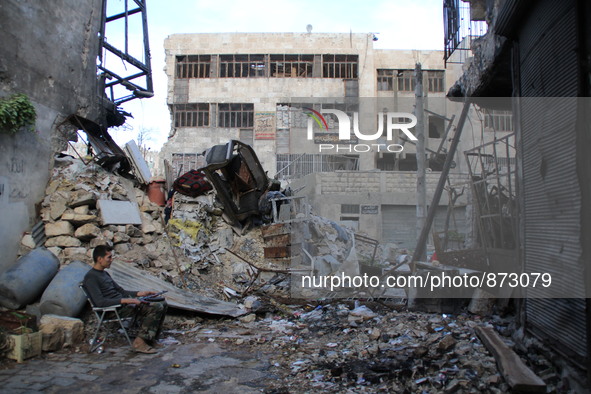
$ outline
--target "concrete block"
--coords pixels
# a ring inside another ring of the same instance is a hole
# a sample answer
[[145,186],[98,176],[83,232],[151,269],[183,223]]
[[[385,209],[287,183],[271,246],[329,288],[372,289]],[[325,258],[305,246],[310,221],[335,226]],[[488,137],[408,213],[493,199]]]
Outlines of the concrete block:
[[82,244],[80,240],[76,238],[69,236],[63,235],[48,239],[45,244],[46,248],[55,247],[78,247]]
[[62,250],[62,248],[58,247],[47,247],[47,249],[57,257],[59,258],[61,254]]
[[115,244],[126,243],[130,241],[131,237],[128,235],[122,232],[118,232],[114,234],[113,239],[113,243]]
[[97,203],[100,213],[101,220],[104,225],[115,224],[143,224],[137,204],[129,201],[99,200]]
[[67,207],[67,199],[65,198],[59,198],[54,201],[50,203],[50,216],[52,220],[56,220],[60,218],[61,216],[65,211]]
[[88,215],[89,211],[89,206],[87,205],[84,205],[74,208],[74,212],[75,214],[84,215]]
[[67,248],[63,249],[63,257],[67,259],[69,259],[75,256],[83,256],[87,257],[87,249],[82,247],[70,247],[72,248]]
[[94,222],[98,219],[95,215],[89,215],[79,214],[72,212],[68,212],[63,214],[61,218],[63,222],[64,221],[68,221],[75,225],[81,225]]
[[27,247],[32,249],[35,248],[35,242],[31,234],[25,234],[22,239],[21,242],[21,244]]
[[153,233],[157,231],[157,227],[156,226],[157,222],[156,221],[155,223],[150,214],[144,212],[141,214],[142,226],[142,230],[145,234],[149,234]]
[[81,240],[90,240],[97,237],[101,235],[101,229],[95,225],[93,224],[88,223],[83,225],[77,229],[76,229],[75,233],[75,237]]
[[71,235],[74,233],[74,229],[71,223],[66,221],[57,221],[59,222],[45,224],[45,233],[47,237],[52,237],[64,235]]
[[95,194],[84,190],[78,190],[73,192],[70,198],[69,207],[73,208],[85,205],[94,206],[96,205],[97,198]]
[[79,343],[83,340],[84,336],[83,324],[81,320],[74,318],[48,314],[42,316],[39,328],[42,335],[42,347],[43,351],[52,351],[61,349],[61,348],[75,345]]

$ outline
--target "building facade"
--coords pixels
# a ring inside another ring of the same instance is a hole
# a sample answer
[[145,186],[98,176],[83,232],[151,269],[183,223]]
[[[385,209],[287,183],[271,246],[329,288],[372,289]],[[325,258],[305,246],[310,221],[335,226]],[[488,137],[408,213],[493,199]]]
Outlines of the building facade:
[[[416,92],[415,66],[420,63],[422,72],[422,115],[415,118],[423,126],[427,160],[426,197],[429,202],[448,146],[448,133],[454,124],[453,113],[462,107],[445,99],[445,92],[459,76],[459,66],[453,65],[445,69],[442,51],[399,50],[373,49],[374,34],[276,33],[254,34],[244,33],[170,35],[165,41],[168,99],[173,128],[160,156],[171,163],[175,175],[200,166],[200,153],[212,146],[236,139],[253,146],[268,175],[287,182],[302,195],[306,195],[316,213],[347,225],[384,242],[392,242],[404,248],[413,248],[416,241],[417,163],[415,146],[399,128],[388,135],[388,122],[406,124],[410,122],[408,114],[416,114]],[[457,206],[447,222],[461,234],[469,232],[470,220],[466,220],[467,191],[456,202]],[[362,135],[373,136],[364,140],[351,130],[346,141],[339,135],[341,120],[329,111],[337,109],[346,114],[354,129],[356,120]],[[458,154],[451,178],[460,188],[468,170],[462,156]],[[445,195],[434,225],[438,231],[444,228],[448,214]],[[463,149],[473,146],[471,138],[466,138]]]

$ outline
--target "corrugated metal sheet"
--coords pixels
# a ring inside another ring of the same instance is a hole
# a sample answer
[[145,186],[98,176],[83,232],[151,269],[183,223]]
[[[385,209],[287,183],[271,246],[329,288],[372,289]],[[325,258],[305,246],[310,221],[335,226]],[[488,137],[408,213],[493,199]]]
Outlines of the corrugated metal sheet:
[[113,262],[109,271],[114,280],[125,289],[141,291],[149,290],[156,291],[169,291],[165,294],[168,305],[174,308],[191,311],[219,315],[237,317],[245,314],[246,310],[235,304],[203,296],[180,289],[169,283],[151,275],[127,263]]
[[[582,247],[580,243],[582,203],[576,163],[576,103],[574,99],[533,99],[533,97],[573,97],[577,95],[580,80],[578,71],[576,21],[574,1],[537,1],[523,22],[523,28],[518,34],[520,55],[521,87],[522,96],[531,98],[522,100],[522,141],[524,206],[522,206],[525,261],[525,270],[529,272],[546,272],[551,274],[559,286],[556,297],[573,297],[573,299],[527,299],[526,304],[526,326],[565,353],[586,357],[586,316],[585,312],[584,263],[582,259]],[[557,281],[568,272],[568,280]]]

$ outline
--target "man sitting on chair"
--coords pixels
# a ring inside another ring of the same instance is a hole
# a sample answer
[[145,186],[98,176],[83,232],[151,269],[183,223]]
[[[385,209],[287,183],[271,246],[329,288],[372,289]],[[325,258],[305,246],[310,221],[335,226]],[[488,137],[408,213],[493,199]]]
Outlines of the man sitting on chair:
[[153,302],[146,302],[136,298],[157,294],[153,291],[131,291],[125,290],[117,284],[105,270],[111,266],[112,260],[112,247],[105,245],[98,245],[93,252],[94,265],[85,276],[83,283],[90,298],[97,307],[104,307],[123,304],[120,315],[127,316],[137,313],[137,317],[141,319],[141,328],[132,345],[134,350],[141,353],[157,353],[153,346],[160,332],[167,308],[167,301]]

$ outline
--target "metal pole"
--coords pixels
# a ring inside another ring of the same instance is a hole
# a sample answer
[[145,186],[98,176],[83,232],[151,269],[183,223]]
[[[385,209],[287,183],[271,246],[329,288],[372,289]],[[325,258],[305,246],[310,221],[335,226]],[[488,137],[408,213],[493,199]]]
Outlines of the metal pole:
[[417,139],[416,148],[417,171],[416,188],[417,199],[416,208],[416,236],[420,237],[421,232],[425,225],[427,208],[426,187],[426,167],[425,144],[425,134],[423,104],[423,77],[421,64],[417,63],[415,67],[415,79],[416,83],[415,90],[415,114],[417,118],[417,122],[415,130]]
[[422,230],[413,255],[412,262],[416,262],[419,258],[425,254],[427,238],[435,215],[436,210],[440,200],[451,166],[460,138],[467,115],[470,107],[470,103],[468,99],[466,99],[458,122],[458,126],[451,143],[450,146],[433,198],[432,202],[429,208],[425,225]]

